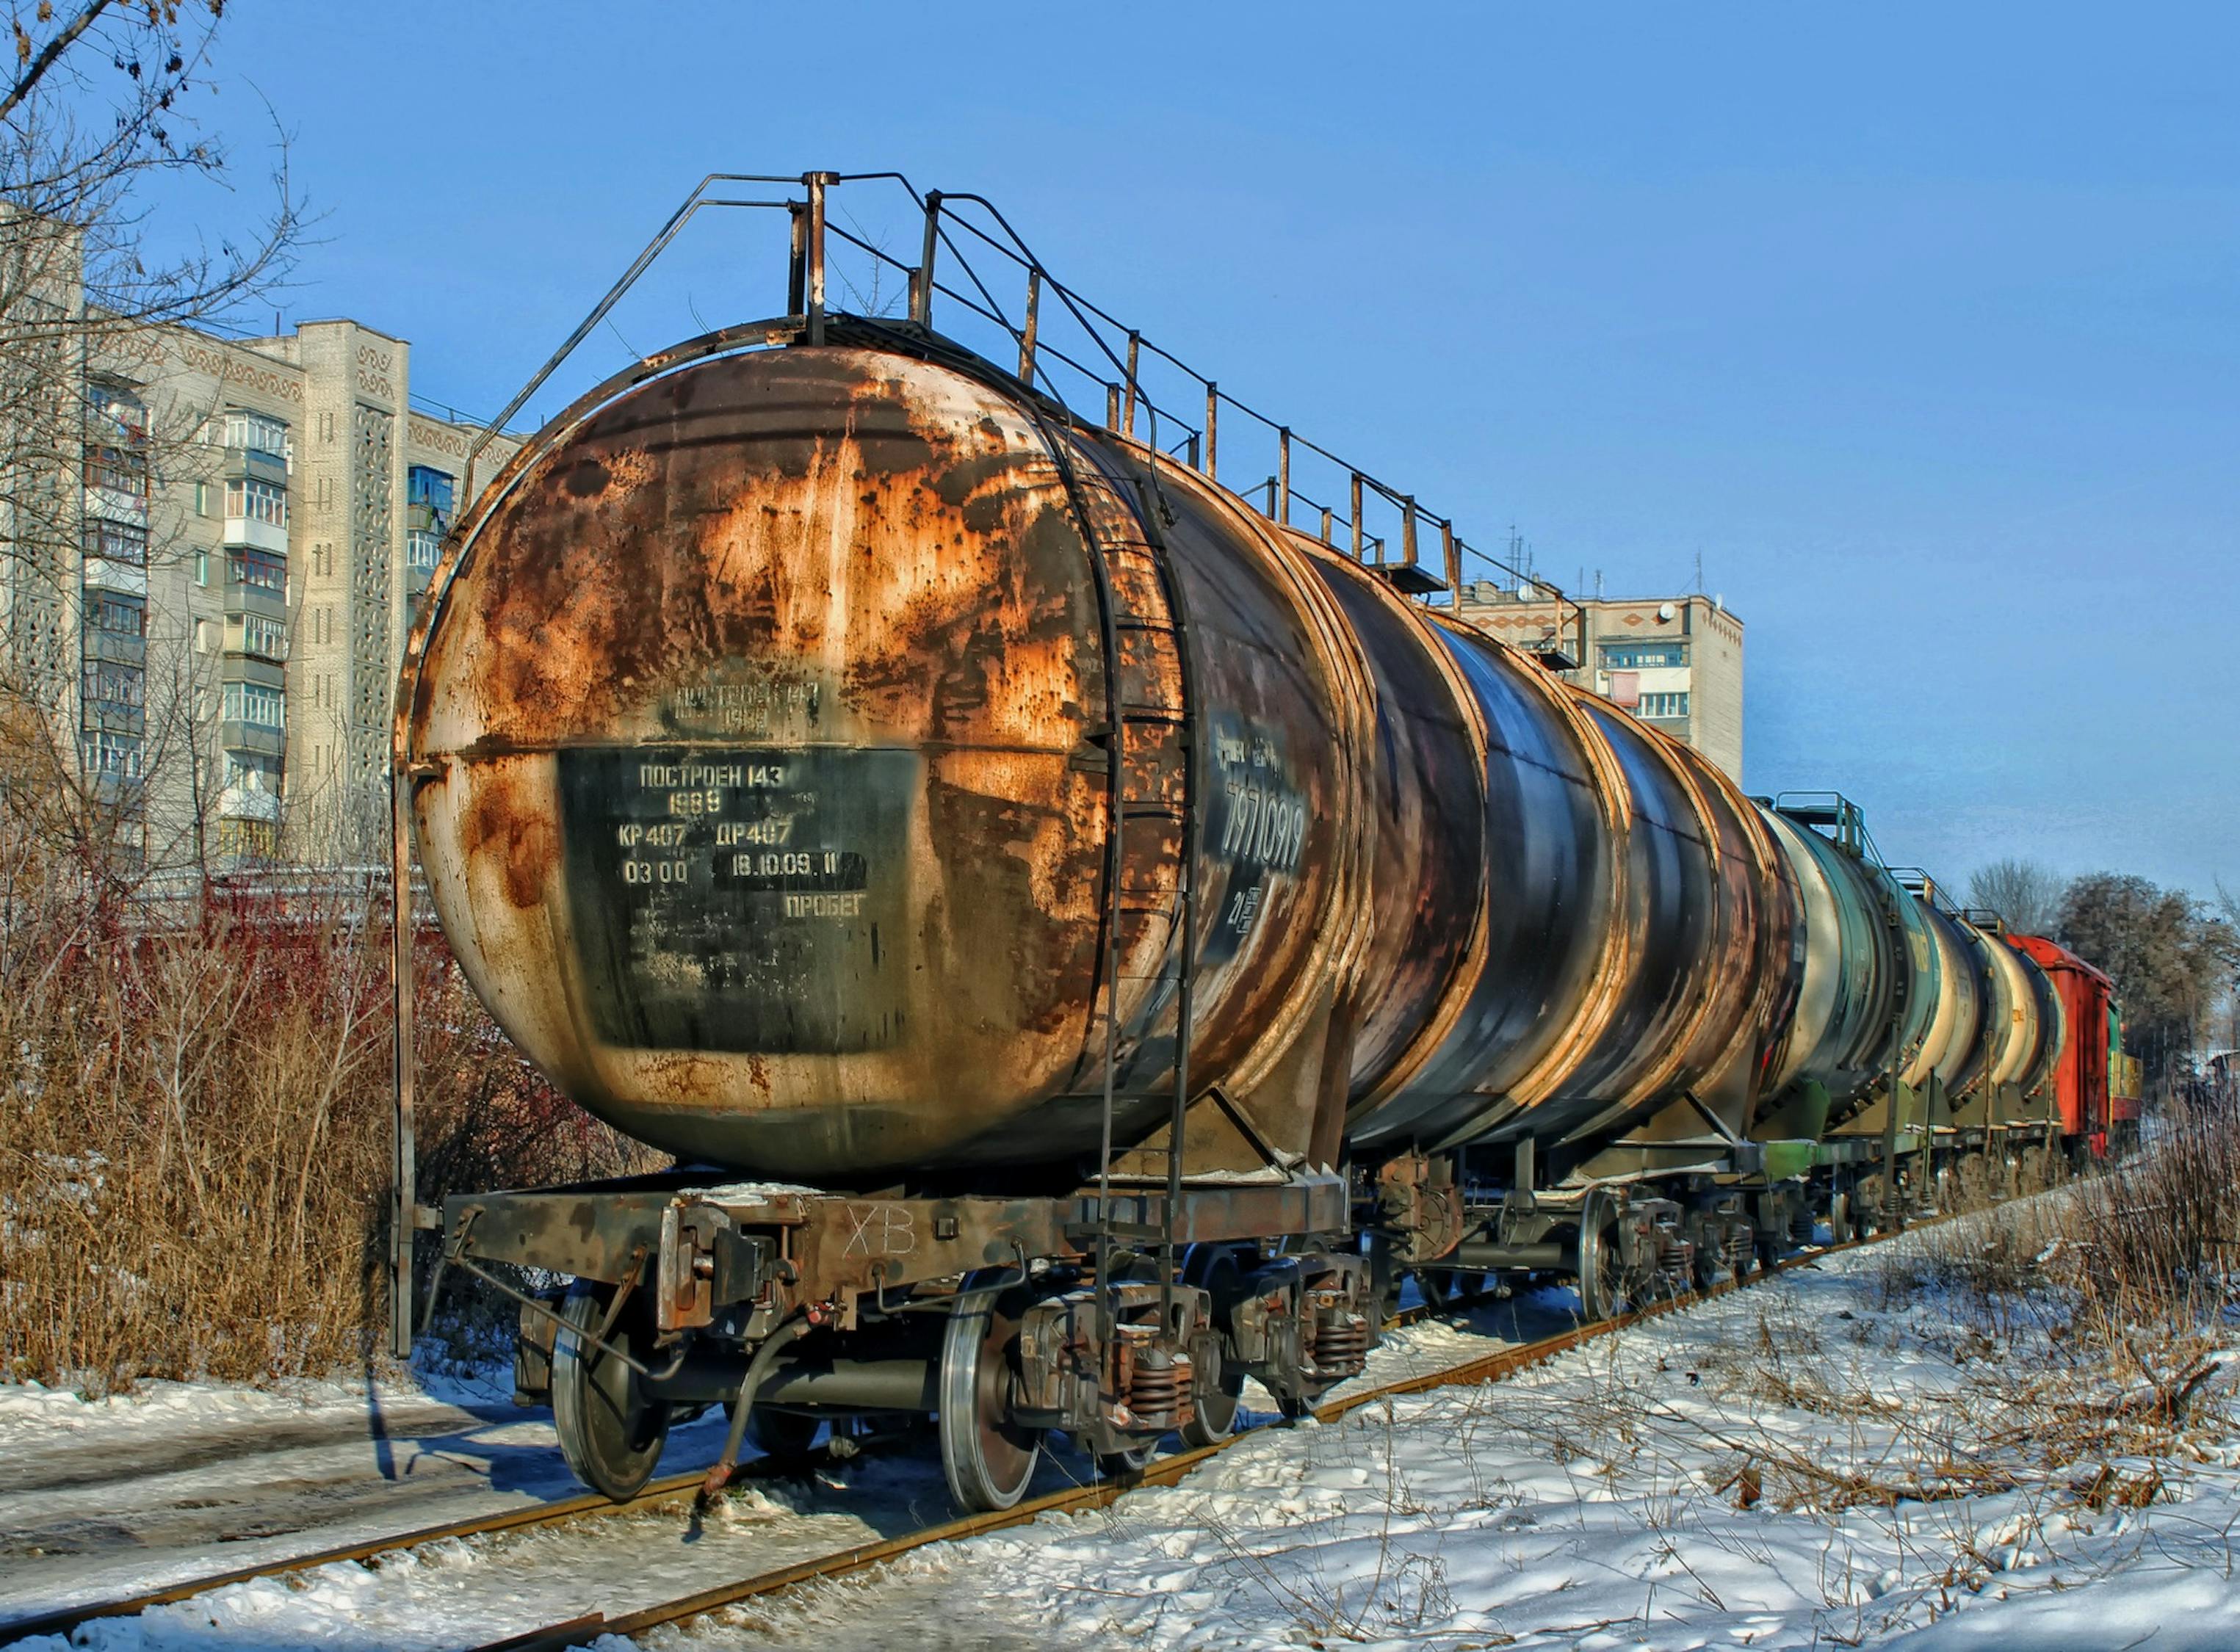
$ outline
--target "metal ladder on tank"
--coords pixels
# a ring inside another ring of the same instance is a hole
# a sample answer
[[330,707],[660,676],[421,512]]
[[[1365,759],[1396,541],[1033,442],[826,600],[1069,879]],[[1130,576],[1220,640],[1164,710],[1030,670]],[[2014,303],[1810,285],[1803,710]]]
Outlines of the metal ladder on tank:
[[[1170,570],[1163,531],[1164,506],[1154,472],[1123,482],[1099,467],[1070,466],[1069,485],[1093,551],[1104,619],[1106,665],[1113,718],[1107,736],[1113,795],[1107,875],[1103,1081],[1098,1182],[1097,1262],[1099,1280],[1106,1279],[1115,1241],[1158,1242],[1163,1323],[1170,1324],[1177,1264],[1176,1226],[1179,1211],[1197,965],[1195,863],[1198,840],[1197,743],[1183,596]],[[1152,978],[1154,1014],[1160,982],[1174,985],[1176,1040],[1166,1146],[1135,1149],[1140,1157],[1165,1159],[1165,1188],[1157,1224],[1116,1222],[1110,1189],[1118,1070],[1120,961],[1130,923],[1165,924],[1174,967]],[[1173,882],[1128,885],[1130,826],[1160,826],[1174,836]],[[1127,698],[1131,685],[1167,690],[1157,697]],[[1156,783],[1171,768],[1175,783],[1168,789]]]

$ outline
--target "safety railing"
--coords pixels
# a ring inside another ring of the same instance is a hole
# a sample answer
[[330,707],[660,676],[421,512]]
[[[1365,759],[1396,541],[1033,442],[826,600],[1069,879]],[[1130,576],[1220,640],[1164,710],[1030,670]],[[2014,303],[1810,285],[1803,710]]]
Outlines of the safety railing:
[[[484,433],[503,429],[703,210],[783,211],[790,219],[786,314],[811,344],[823,342],[831,315],[854,313],[935,331],[1008,370],[1080,423],[1096,423],[1193,469],[1272,521],[1301,532],[1381,573],[1398,590],[1419,602],[1457,606],[1476,569],[1513,589],[1530,585],[1562,616],[1550,655],[1583,659],[1584,610],[1558,587],[1465,540],[1451,517],[1244,400],[1057,277],[997,207],[979,194],[918,190],[903,174],[813,172],[796,177],[712,174],[703,179],[590,314]],[[907,214],[886,236],[834,207],[843,197]],[[917,241],[914,263],[888,250],[896,232]],[[831,308],[836,288],[856,299],[855,311]],[[779,185],[777,194],[734,192]]]

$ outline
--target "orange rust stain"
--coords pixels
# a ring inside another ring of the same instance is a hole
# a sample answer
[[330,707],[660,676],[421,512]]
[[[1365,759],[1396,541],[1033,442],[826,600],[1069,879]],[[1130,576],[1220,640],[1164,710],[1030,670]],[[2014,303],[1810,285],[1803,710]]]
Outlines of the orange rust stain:
[[495,856],[502,888],[509,903],[518,909],[531,909],[543,904],[548,879],[560,856],[556,824],[518,783],[487,775],[472,789],[472,800],[462,824],[463,846],[470,862],[477,856]]

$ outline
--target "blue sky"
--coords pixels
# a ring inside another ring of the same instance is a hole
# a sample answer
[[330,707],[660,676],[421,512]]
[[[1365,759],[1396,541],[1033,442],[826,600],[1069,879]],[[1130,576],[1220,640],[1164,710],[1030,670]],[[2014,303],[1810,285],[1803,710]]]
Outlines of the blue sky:
[[[420,4],[326,8],[243,0],[227,10],[211,119],[254,174],[269,101],[294,134],[295,177],[324,215],[289,318],[347,314],[413,341],[417,390],[478,411],[503,403],[703,171],[890,169],[997,199],[1057,272],[1234,389],[1453,514],[1487,544],[1515,523],[1552,579],[1600,570],[1614,594],[1678,590],[1695,566],[1748,624],[1747,785],[1841,789],[1862,801],[1885,852],[1955,878],[2005,852],[2187,884],[2240,883],[2240,734],[2230,673],[2240,528],[2240,11],[2206,6],[1016,7]],[[774,260],[738,226],[714,226],[597,336],[562,383],[571,395],[638,350],[783,306]]]

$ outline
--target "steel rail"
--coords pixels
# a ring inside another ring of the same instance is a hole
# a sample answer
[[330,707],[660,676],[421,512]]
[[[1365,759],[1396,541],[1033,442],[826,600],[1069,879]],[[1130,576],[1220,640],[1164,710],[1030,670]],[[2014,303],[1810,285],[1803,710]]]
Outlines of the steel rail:
[[[1103,1480],[1029,1499],[1006,1510],[972,1515],[817,1556],[646,1608],[620,1615],[590,1614],[475,1647],[470,1652],[558,1652],[602,1635],[630,1637],[808,1582],[861,1571],[921,1548],[985,1535],[1031,1522],[1046,1514],[1104,1509],[1138,1488],[1170,1486],[1240,1441],[1282,1424],[1270,1422],[1240,1429],[1227,1440],[1155,1460],[1140,1473],[1123,1480]],[[1815,1265],[1824,1258],[1955,1219],[1954,1213],[1910,1220],[1904,1227],[1810,1250],[1757,1269],[1743,1282],[1731,1279],[1645,1305],[1609,1320],[1583,1325],[1437,1370],[1403,1377],[1313,1407],[1315,1419],[1327,1424],[1365,1406],[1436,1389],[1498,1382],[1575,1349],[1683,1309],[1695,1307],[1790,1269]],[[1391,1324],[1411,1324],[1437,1312],[1426,1305],[1396,1316]]]
[[[631,1497],[620,1502],[597,1493],[585,1493],[558,1500],[407,1530],[196,1578],[95,1604],[65,1608],[36,1616],[0,1622],[0,1647],[36,1635],[57,1635],[68,1641],[77,1626],[101,1618],[134,1615],[150,1608],[179,1602],[229,1585],[297,1574],[330,1564],[368,1560],[374,1556],[441,1542],[638,1510],[694,1495],[703,1483],[704,1469],[657,1478]],[[798,1464],[790,1463],[782,1470],[757,1462],[738,1471],[742,1478],[763,1478],[797,1471]]]

